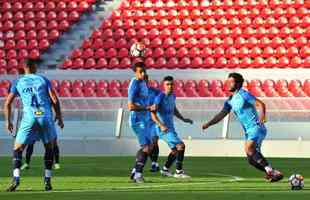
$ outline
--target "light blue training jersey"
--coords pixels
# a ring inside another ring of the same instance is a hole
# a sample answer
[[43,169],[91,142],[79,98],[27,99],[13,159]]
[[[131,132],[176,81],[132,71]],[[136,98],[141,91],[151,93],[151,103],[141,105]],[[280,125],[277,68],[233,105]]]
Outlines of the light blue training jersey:
[[158,107],[157,114],[159,118],[165,125],[169,130],[170,131],[174,132],[175,131],[174,122],[174,114],[176,103],[176,97],[174,94],[166,95],[165,93],[161,92],[156,98],[154,103],[159,106]]
[[49,92],[52,88],[51,84],[49,80],[43,76],[34,74],[28,74],[14,81],[10,89],[10,93],[13,93],[21,98],[22,103],[23,107],[23,111],[24,117],[52,117],[52,113],[51,100],[49,94]]
[[[146,107],[148,106],[148,88],[145,81],[143,80],[139,80],[135,78],[133,78],[130,83],[128,89],[128,101],[133,102],[133,103],[141,106]],[[129,120],[130,125],[132,125],[139,122],[146,122],[148,117],[148,111],[138,111],[140,112],[134,111],[130,111],[130,115]]]
[[232,110],[235,114],[240,122],[245,132],[245,133],[249,133],[252,130],[258,127],[263,126],[259,121],[259,117],[255,106],[256,98],[256,97],[251,94],[247,91],[243,89],[240,89],[239,91],[232,96],[227,100],[226,100],[224,104],[224,108],[225,110],[230,112]]

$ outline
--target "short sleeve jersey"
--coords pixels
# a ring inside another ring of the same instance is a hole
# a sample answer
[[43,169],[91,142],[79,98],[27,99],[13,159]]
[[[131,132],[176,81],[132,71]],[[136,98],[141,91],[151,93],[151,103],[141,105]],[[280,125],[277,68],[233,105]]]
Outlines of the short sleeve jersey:
[[242,126],[245,131],[246,132],[251,129],[259,125],[260,125],[259,120],[258,114],[255,106],[256,98],[256,97],[251,94],[247,91],[241,88],[238,92],[225,101],[223,110],[224,109],[229,112],[232,110],[235,114],[240,122]]
[[27,74],[13,82],[10,88],[10,93],[13,93],[21,98],[23,109],[24,114],[28,115],[29,116],[33,116],[34,112],[39,111],[37,110],[43,111],[45,116],[52,116],[51,101],[49,94],[49,92],[52,88],[51,84],[49,80],[43,76],[34,74]]
[[[148,106],[148,88],[145,81],[143,80],[138,80],[135,78],[133,78],[130,83],[128,89],[128,101],[133,102],[133,103],[144,107]],[[130,121],[132,121],[132,119],[136,119],[133,121],[137,122],[143,120],[145,121],[148,112],[146,111],[141,111],[139,112],[135,111],[131,111],[130,114]]]
[[165,93],[161,92],[156,98],[154,103],[159,106],[158,107],[157,114],[159,118],[167,127],[170,131],[175,131],[174,122],[174,114],[176,103],[176,97],[174,94],[166,95]]

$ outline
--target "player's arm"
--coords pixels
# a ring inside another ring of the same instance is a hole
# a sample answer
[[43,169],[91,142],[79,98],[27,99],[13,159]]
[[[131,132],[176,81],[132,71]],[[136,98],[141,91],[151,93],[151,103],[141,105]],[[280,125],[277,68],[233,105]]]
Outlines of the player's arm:
[[209,121],[207,123],[203,124],[202,129],[206,129],[213,125],[218,123],[219,122],[223,119],[224,119],[226,115],[228,115],[230,111],[226,110],[227,109],[223,109]]
[[259,119],[261,124],[265,123],[266,121],[266,106],[264,102],[259,99],[256,98],[255,104],[258,109],[259,111],[260,109],[260,114],[261,112]]
[[174,109],[174,115],[179,119],[186,123],[188,123],[193,124],[193,120],[192,120],[188,118],[184,118],[182,114],[180,112],[176,106]]
[[55,89],[50,88],[49,91],[49,95],[52,102],[52,106],[55,112],[55,121],[57,121],[58,126],[63,129],[64,127],[63,119],[62,114],[60,103],[59,99],[55,91],[53,90]]
[[136,112],[146,111],[155,110],[152,108],[154,108],[153,106],[149,106],[145,107],[134,103],[135,102],[129,101],[128,102],[128,109],[131,111],[138,111]]
[[13,124],[11,120],[12,103],[13,103],[16,96],[15,94],[10,92],[8,95],[4,104],[4,114],[6,122],[5,125],[7,130],[11,133],[13,132]]
[[153,121],[158,125],[162,132],[167,132],[168,130],[167,126],[159,119],[156,112],[154,111],[155,112],[151,112],[151,116]]

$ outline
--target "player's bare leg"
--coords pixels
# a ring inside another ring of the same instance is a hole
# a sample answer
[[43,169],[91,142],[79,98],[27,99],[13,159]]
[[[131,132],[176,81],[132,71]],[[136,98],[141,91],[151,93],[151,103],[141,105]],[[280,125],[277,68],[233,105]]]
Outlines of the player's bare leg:
[[183,169],[183,164],[185,149],[185,144],[183,143],[176,145],[177,150],[176,159],[176,173],[174,175],[175,178],[190,178],[190,176],[186,175]]
[[161,175],[165,177],[171,177],[174,175],[170,172],[170,168],[176,159],[177,151],[177,149],[175,148],[173,149],[171,149],[171,151],[167,158],[167,160],[161,171]]
[[280,171],[273,169],[266,159],[257,148],[256,142],[251,140],[247,140],[245,143],[245,152],[246,152],[249,164],[250,164],[259,170],[266,173],[266,179],[271,182],[276,182],[281,180],[282,178],[283,180],[283,175]]
[[153,147],[151,143],[150,145],[145,145],[139,150],[138,150],[136,158],[135,172],[134,174],[133,181],[137,183],[143,183],[144,181],[144,179],[142,175],[144,166],[147,160],[148,155],[151,153]]

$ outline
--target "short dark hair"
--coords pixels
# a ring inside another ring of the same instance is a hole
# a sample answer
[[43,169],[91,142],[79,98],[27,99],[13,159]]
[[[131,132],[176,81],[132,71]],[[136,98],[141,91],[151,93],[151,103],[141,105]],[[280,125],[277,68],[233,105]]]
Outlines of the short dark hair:
[[148,74],[145,74],[145,80],[148,81],[149,79],[149,78]]
[[135,73],[136,71],[137,68],[141,68],[145,70],[146,70],[146,66],[144,62],[138,62],[134,64],[133,63],[132,69]]
[[31,58],[27,59],[26,58],[25,63],[26,67],[31,67],[35,65],[37,65],[37,61],[33,59],[29,59]]
[[175,79],[171,76],[168,76],[164,77],[163,81],[173,81]]
[[233,72],[232,74],[231,72],[228,76],[229,78],[233,78],[234,79],[236,84],[236,88],[238,89],[242,88],[244,80],[243,76],[241,74]]

